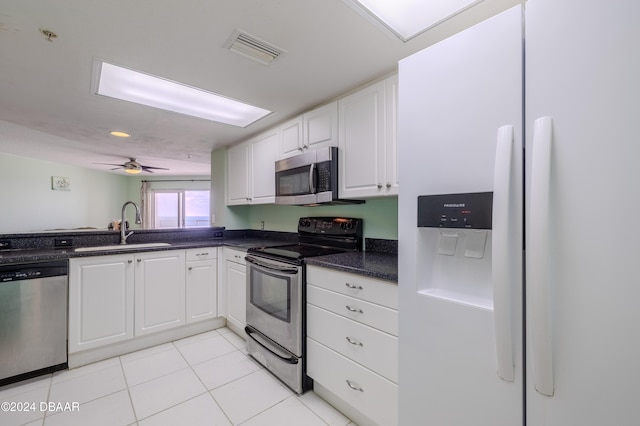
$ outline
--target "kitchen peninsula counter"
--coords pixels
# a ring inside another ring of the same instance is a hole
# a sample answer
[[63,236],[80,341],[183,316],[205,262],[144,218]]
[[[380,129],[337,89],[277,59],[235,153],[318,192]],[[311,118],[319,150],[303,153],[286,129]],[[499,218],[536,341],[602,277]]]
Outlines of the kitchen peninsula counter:
[[398,283],[398,266],[397,241],[389,240],[382,240],[366,239],[366,251],[358,252],[349,252],[308,258],[304,260],[310,265],[314,265],[351,273],[362,275]]

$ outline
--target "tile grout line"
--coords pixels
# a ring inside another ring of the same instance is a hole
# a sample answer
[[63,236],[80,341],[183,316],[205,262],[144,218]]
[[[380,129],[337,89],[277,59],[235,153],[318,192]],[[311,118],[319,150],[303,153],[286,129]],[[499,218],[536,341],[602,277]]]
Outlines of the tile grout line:
[[[193,373],[197,378],[199,382],[203,385],[206,394],[210,395],[209,396],[218,407],[232,426],[233,423],[226,412],[223,409],[215,398],[211,393],[206,385],[194,369],[193,366],[185,357],[177,346],[172,342],[171,342],[174,346],[180,355],[185,361]],[[199,397],[205,393],[199,395],[195,396],[189,400]],[[222,335],[219,333],[218,331],[218,335]],[[184,400],[181,404],[185,402]],[[169,408],[174,408],[174,406]]]
[[134,416],[136,426],[137,424],[138,426],[138,417],[135,406],[132,399],[129,384],[126,375],[121,357],[122,356],[118,356],[118,358],[121,369],[125,383],[126,388],[129,399]]

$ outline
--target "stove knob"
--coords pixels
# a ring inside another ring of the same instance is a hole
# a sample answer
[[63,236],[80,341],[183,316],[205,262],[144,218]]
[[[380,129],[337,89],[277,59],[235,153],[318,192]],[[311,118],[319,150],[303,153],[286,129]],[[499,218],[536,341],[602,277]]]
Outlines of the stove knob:
[[353,227],[353,223],[352,221],[348,221],[346,222],[342,222],[340,225],[341,229],[346,230],[351,230]]

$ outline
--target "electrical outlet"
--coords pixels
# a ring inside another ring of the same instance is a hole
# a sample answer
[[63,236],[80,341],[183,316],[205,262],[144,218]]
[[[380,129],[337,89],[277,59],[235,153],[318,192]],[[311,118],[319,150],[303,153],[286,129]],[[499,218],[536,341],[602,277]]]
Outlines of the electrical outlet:
[[265,225],[264,221],[259,222],[261,223],[261,230],[264,230],[264,225]]

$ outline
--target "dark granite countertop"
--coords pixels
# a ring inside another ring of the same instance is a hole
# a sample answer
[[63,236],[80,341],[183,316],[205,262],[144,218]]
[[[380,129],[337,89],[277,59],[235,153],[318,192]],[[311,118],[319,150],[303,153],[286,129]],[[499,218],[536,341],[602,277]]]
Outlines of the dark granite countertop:
[[[0,235],[0,240],[6,241],[11,240],[13,245],[12,249],[0,250],[0,265],[61,260],[72,258],[83,257],[135,253],[145,251],[161,251],[196,248],[226,246],[242,249],[290,244],[292,240],[297,240],[297,234],[274,232],[231,231],[227,234],[222,228],[213,228],[202,231],[195,231],[189,232],[177,231],[159,232],[155,230],[136,230],[129,239],[130,247],[106,250],[85,251],[77,252],[74,248],[83,247],[118,245],[119,233],[112,231],[61,233],[24,234]],[[74,247],[54,247],[54,241],[61,238],[73,239]],[[166,242],[171,245],[158,247],[135,247],[136,243]]]
[[[219,229],[211,229],[206,231],[182,232],[135,231],[130,240],[131,247],[108,250],[86,251],[78,252],[73,249],[77,247],[116,245],[119,237],[118,232],[75,233],[71,236],[74,240],[74,247],[54,248],[54,239],[62,237],[69,238],[69,234],[15,235],[1,235],[0,240],[12,239],[14,249],[0,250],[0,265],[60,260],[71,258],[134,253],[145,251],[161,251],[196,248],[226,246],[243,250],[253,247],[271,247],[297,243],[297,234],[265,231],[223,231]],[[392,240],[383,240],[365,239],[366,251],[345,253],[326,256],[307,258],[306,263],[395,282],[398,280],[397,263],[397,242]],[[167,242],[171,245],[158,247],[134,247],[136,243]]]
[[232,248],[242,249],[244,250],[255,247],[272,247],[285,245],[292,244],[290,241],[275,239],[255,238],[247,237],[245,238],[239,238],[223,239],[223,245],[228,246]]
[[305,260],[308,265],[314,265],[338,270],[390,281],[398,283],[398,265],[396,253],[365,251],[363,252],[353,252],[308,258]]

